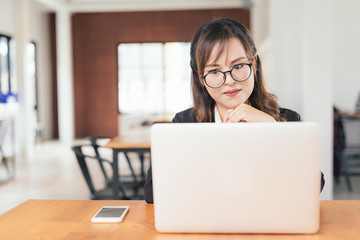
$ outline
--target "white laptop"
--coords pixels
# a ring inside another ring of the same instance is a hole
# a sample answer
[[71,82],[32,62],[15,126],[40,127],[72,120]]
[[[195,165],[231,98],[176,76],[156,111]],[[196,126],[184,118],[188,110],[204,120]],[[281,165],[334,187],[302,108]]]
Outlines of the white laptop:
[[151,129],[151,152],[154,202],[155,226],[158,232],[205,233],[313,233],[318,232],[319,224],[319,200],[321,180],[320,163],[321,153],[319,125],[315,123],[295,122],[285,123],[229,123],[225,124],[207,123],[192,123],[158,124],[153,125]]

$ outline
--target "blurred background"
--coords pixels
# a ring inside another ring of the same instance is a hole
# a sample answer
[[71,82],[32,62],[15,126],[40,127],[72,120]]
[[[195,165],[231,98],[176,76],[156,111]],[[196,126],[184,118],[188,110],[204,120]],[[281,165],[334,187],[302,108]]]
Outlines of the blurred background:
[[[360,79],[358,55],[360,51],[360,30],[357,26],[360,21],[360,2],[355,0],[223,0],[171,0],[0,0],[0,140],[2,161],[0,165],[0,197],[3,210],[29,198],[60,198],[77,199],[86,198],[88,191],[71,151],[70,146],[91,136],[111,137],[148,134],[150,123],[171,120],[175,113],[191,106],[189,51],[191,38],[196,29],[207,20],[222,17],[236,19],[251,30],[262,62],[264,74],[268,89],[277,95],[280,106],[292,109],[301,114],[302,120],[319,122],[322,129],[322,157],[321,168],[325,175],[326,185],[321,195],[321,199],[360,199],[359,180],[351,174],[352,190],[342,177],[346,175],[341,160],[334,161],[337,130],[334,126],[334,106],[338,111],[341,122],[342,148],[360,145],[359,103],[360,99]],[[77,181],[84,185],[73,185]],[[57,192],[52,195],[47,193],[52,191]]]

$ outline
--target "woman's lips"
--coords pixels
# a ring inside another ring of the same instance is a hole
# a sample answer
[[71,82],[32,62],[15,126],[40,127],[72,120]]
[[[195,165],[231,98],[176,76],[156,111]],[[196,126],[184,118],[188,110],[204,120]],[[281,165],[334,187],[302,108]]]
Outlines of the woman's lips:
[[223,93],[224,94],[227,96],[231,97],[236,95],[242,90],[240,89],[235,89],[233,90],[229,90]]

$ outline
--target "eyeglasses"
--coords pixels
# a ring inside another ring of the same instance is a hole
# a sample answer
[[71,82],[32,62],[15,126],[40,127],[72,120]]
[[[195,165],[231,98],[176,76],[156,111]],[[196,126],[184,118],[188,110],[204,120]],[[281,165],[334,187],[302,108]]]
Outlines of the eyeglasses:
[[222,86],[226,81],[226,74],[229,72],[234,81],[241,82],[245,81],[246,80],[251,76],[252,70],[252,66],[253,62],[249,63],[236,64],[231,68],[233,69],[223,72],[219,70],[212,70],[206,74],[200,77],[204,79],[204,80],[207,86],[211,87],[212,88],[218,88]]

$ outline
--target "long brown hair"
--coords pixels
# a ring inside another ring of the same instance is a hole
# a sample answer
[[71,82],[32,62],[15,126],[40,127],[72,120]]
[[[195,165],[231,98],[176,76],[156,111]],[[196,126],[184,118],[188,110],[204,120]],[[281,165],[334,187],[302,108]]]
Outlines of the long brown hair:
[[190,63],[192,70],[191,84],[192,86],[193,100],[194,104],[193,109],[194,114],[198,122],[212,122],[214,118],[214,112],[215,102],[208,93],[199,75],[202,73],[215,45],[219,44],[219,49],[216,58],[220,56],[226,44],[229,39],[235,37],[239,39],[243,45],[248,58],[249,59],[254,59],[253,69],[254,75],[254,89],[248,100],[250,105],[272,116],[277,121],[286,121],[280,114],[279,107],[276,100],[276,96],[268,92],[265,88],[262,71],[261,62],[254,43],[247,28],[241,24],[231,19],[222,18],[210,21],[207,22],[200,27],[194,35],[191,44],[191,59]]

